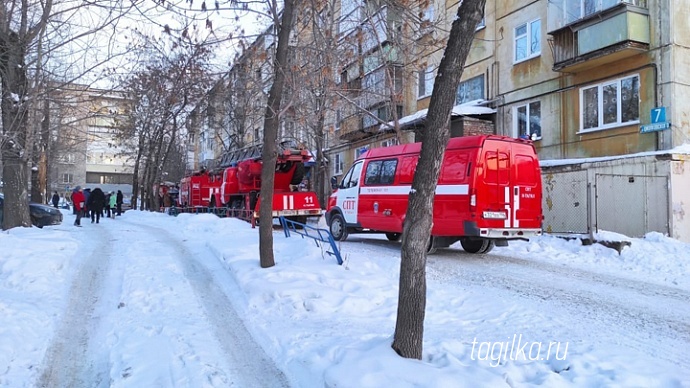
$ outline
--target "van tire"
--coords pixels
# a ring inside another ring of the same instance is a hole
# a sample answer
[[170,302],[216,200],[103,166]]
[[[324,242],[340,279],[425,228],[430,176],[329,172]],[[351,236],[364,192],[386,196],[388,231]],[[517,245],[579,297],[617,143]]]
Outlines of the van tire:
[[402,235],[401,233],[387,233],[385,234],[388,240],[391,241],[395,242],[399,241]]
[[461,240],[461,244],[464,250],[469,253],[478,254],[483,254],[487,253],[491,251],[495,245],[494,241],[489,239],[471,239],[465,238]]
[[437,248],[435,238],[434,236],[430,236],[429,238],[429,242],[427,246],[427,249],[426,254],[429,255],[436,253],[438,246]]
[[330,220],[329,230],[334,240],[339,241],[343,241],[347,238],[348,234],[347,227],[344,219],[341,214],[337,213],[333,214]]

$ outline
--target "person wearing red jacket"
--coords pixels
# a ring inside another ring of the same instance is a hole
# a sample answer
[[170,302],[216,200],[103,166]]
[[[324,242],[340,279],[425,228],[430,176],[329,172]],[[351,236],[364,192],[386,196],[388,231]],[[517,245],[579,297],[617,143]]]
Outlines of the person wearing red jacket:
[[77,186],[75,191],[72,195],[72,201],[76,211],[76,218],[74,224],[76,226],[81,227],[80,222],[82,216],[85,203],[85,197],[81,186]]

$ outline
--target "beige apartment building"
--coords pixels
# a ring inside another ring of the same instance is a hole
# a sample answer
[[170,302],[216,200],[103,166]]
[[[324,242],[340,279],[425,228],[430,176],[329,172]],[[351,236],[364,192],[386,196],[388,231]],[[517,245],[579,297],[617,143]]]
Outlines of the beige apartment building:
[[[451,137],[485,133],[532,138],[540,156],[544,180],[544,230],[551,233],[592,234],[603,229],[637,237],[654,230],[690,242],[690,204],[685,193],[690,192],[690,171],[687,153],[677,148],[690,141],[688,85],[690,3],[665,0],[487,0],[484,20],[476,27],[474,44],[468,57],[451,118]],[[429,105],[438,64],[442,58],[447,32],[458,8],[458,1],[433,1],[427,6],[409,11],[363,0],[339,0],[334,8],[310,14],[324,17],[312,25],[302,17],[291,43],[295,51],[317,41],[315,29],[325,28],[330,19],[337,46],[320,48],[334,53],[332,84],[316,91],[311,79],[294,80],[286,86],[287,100],[296,109],[284,115],[283,128],[308,128],[321,122],[326,179],[343,175],[360,154],[370,148],[414,141],[424,128],[425,110]],[[227,105],[229,123],[220,143],[229,144],[232,136],[250,143],[260,139],[265,95],[272,79],[266,66],[275,46],[269,30],[240,57],[229,74]],[[305,86],[314,97],[328,96],[310,110],[323,115],[323,120],[306,120],[302,101],[293,97],[304,94]],[[318,58],[308,49],[293,62],[303,68]],[[324,74],[322,66],[310,74]],[[325,186],[323,196],[331,192]]]
[[54,126],[52,130],[54,140],[48,167],[48,189],[62,194],[68,193],[77,185],[84,187],[99,187],[107,192],[121,190],[126,195],[131,195],[134,165],[131,155],[123,152],[134,145],[128,145],[116,136],[122,126],[128,125],[129,103],[122,93],[111,91],[91,88],[81,85],[66,85],[53,91],[53,110],[58,120],[54,120]]

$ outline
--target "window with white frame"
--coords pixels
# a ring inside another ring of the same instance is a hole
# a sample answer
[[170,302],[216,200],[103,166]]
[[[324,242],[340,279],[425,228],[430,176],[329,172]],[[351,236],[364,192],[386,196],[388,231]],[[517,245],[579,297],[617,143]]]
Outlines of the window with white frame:
[[341,175],[343,174],[344,162],[344,153],[341,152],[334,155],[334,175]]
[[541,51],[541,21],[538,19],[531,22],[522,24],[515,28],[514,47],[514,62],[520,62],[540,55]]
[[69,173],[63,173],[62,176],[62,183],[73,183],[73,174]]
[[514,119],[515,137],[534,140],[541,139],[542,135],[541,126],[541,106],[540,101],[535,101],[524,105],[520,105],[514,108]]
[[625,125],[639,123],[639,75],[634,75],[581,88],[580,93],[580,130],[584,132],[593,130],[604,129]]
[[76,160],[75,154],[71,153],[66,153],[68,154],[63,155],[63,162],[67,164],[73,164],[77,161]]
[[387,139],[382,141],[381,143],[381,147],[388,147],[398,145],[398,141],[397,138],[393,137],[394,138]]
[[425,68],[418,71],[418,98],[421,98],[429,96],[432,94],[434,83],[434,67],[430,65]]

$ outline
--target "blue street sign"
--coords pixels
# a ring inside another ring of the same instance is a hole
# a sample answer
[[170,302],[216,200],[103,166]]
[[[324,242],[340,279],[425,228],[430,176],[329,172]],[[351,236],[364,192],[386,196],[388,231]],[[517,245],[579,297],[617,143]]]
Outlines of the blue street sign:
[[651,119],[651,124],[641,125],[640,128],[640,133],[647,133],[651,132],[664,130],[670,128],[670,123],[666,119],[666,107],[655,107],[657,108],[652,108],[650,113]]

